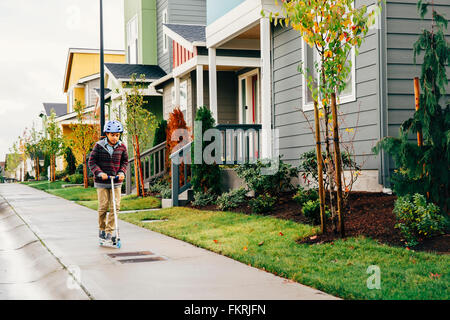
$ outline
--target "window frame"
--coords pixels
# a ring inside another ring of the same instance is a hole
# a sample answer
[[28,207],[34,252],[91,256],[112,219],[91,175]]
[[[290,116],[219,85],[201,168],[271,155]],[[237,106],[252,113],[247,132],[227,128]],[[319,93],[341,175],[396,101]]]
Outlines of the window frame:
[[[168,36],[165,34],[163,34],[163,53],[167,53],[169,48],[169,43]],[[162,24],[167,24],[168,22],[168,10],[166,7],[162,12]]]
[[[137,14],[131,18],[127,23],[127,31],[126,29],[127,35],[127,59],[128,64],[138,64],[139,52],[138,43],[139,33],[138,16]],[[135,52],[135,57],[133,57],[137,60],[133,63],[131,57],[131,46],[134,46],[136,51]],[[132,38],[131,26],[132,28],[132,23],[135,23],[135,36],[136,37]]]
[[[301,38],[302,44],[302,58],[304,69],[302,76],[302,107],[303,111],[310,111],[314,109],[314,106],[313,102],[306,102],[307,92],[308,88],[307,83],[306,69],[308,66],[306,65],[307,59],[307,48],[308,44]],[[338,95],[339,104],[343,104],[352,102],[356,101],[356,58],[355,49],[353,46],[350,56],[352,65],[351,68],[351,79],[352,79],[350,84],[351,88],[351,93],[344,95]],[[316,77],[317,83],[319,83],[320,72]],[[317,54],[317,49],[313,46],[314,53]],[[319,101],[319,107],[323,104]]]

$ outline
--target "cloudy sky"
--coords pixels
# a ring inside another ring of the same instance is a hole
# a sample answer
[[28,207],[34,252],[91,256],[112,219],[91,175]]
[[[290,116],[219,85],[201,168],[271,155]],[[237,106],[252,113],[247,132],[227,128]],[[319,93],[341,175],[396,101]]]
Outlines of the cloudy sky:
[[[65,102],[65,96],[62,90],[65,65],[69,48],[99,48],[99,0],[0,0],[0,39],[2,46],[0,53],[0,161],[4,161],[6,153],[17,137],[23,133],[25,127],[31,127],[34,121],[40,127],[41,121],[38,115],[43,108],[42,102]],[[104,14],[104,49],[124,49],[123,0],[103,0]]]

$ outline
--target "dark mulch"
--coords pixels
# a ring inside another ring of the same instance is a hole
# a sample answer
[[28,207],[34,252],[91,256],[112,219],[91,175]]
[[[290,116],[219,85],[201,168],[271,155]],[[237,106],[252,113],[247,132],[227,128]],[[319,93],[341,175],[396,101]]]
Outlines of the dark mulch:
[[[395,228],[396,220],[393,211],[396,196],[382,193],[362,192],[351,192],[345,214],[345,219],[346,237],[351,237],[362,236],[369,237],[383,243],[395,246],[404,246],[404,242],[398,229]],[[281,219],[290,220],[300,223],[310,223],[302,214],[300,205],[292,199],[293,193],[286,193],[281,196],[279,201],[274,207],[272,211],[266,215]],[[412,249],[419,251],[432,251],[438,253],[448,254],[450,250],[450,239],[449,235],[443,235],[426,240],[422,243]],[[302,239],[297,242],[311,244],[331,242],[340,238],[339,234],[332,231],[332,221],[327,221],[327,232],[315,237]],[[252,213],[251,208],[247,204],[227,211],[238,212],[248,214]],[[220,211],[215,204],[202,207],[197,207],[189,204],[188,207],[204,210],[216,211]]]

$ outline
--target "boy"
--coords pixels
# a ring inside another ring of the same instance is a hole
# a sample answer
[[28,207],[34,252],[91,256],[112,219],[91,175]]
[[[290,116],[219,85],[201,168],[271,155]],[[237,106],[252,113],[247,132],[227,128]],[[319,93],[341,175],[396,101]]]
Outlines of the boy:
[[[99,140],[95,145],[90,155],[88,165],[94,176],[94,185],[97,189],[98,198],[99,232],[100,242],[108,245],[116,245],[116,239],[112,235],[115,229],[115,224],[113,210],[113,202],[115,199],[117,212],[120,208],[121,186],[125,176],[128,160],[127,148],[119,139],[123,129],[122,124],[116,120],[107,121],[104,127],[106,138]],[[112,195],[110,175],[119,178],[114,180],[115,191],[115,198],[113,201]],[[108,207],[110,213],[107,220],[107,215]]]

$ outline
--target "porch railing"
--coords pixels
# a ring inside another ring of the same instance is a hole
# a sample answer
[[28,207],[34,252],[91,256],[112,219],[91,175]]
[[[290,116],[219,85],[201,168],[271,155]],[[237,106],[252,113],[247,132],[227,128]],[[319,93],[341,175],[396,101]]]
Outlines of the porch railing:
[[[151,148],[143,152],[140,157],[142,166],[144,184],[149,182],[158,177],[162,176],[166,171],[165,160],[166,146],[166,142],[162,142],[162,143]],[[131,194],[133,189],[137,186],[134,180],[135,174],[134,161],[134,157],[129,159],[127,168],[126,179],[126,195]]]
[[220,124],[215,127],[220,130],[222,138],[221,144],[222,150],[222,164],[236,164],[255,161],[260,158],[261,142],[261,124]]
[[[191,187],[191,149],[192,141],[178,150],[174,152],[170,155],[171,163],[171,170],[172,178],[171,176],[172,186],[172,206],[179,206],[179,195]],[[182,179],[179,178],[182,173]]]

